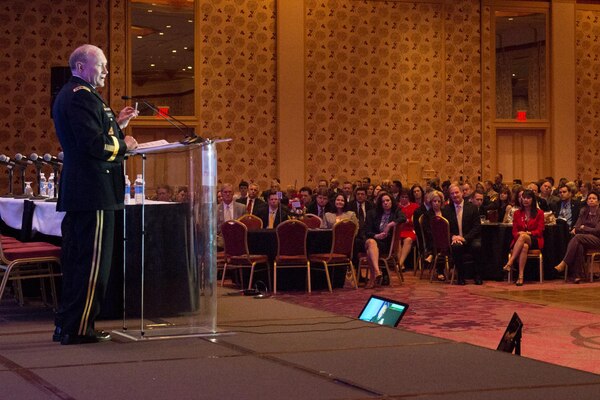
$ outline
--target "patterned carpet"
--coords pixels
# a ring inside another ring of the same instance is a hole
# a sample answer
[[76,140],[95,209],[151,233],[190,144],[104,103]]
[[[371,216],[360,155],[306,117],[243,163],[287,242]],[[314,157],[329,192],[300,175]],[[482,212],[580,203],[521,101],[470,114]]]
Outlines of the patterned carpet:
[[388,287],[372,290],[346,288],[335,290],[332,294],[328,292],[300,293],[278,293],[277,298],[284,301],[355,318],[371,294],[375,294],[408,303],[410,307],[401,323],[400,328],[420,333],[495,349],[512,315],[516,311],[524,322],[522,356],[600,374],[600,283],[574,285],[558,280],[541,283],[527,282],[522,288],[502,282],[487,282],[482,286],[469,285],[459,286],[416,279],[409,270],[405,275],[406,281],[401,287],[395,279],[395,288]]

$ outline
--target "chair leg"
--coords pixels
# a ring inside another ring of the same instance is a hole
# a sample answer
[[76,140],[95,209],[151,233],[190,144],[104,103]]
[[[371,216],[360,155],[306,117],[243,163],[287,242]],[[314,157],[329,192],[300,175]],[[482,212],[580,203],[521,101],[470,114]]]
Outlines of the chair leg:
[[274,261],[274,267],[273,288],[273,294],[276,294],[277,292],[277,276],[276,261]]
[[358,290],[358,284],[357,277],[354,270],[354,266],[351,260],[350,261],[350,267],[354,284],[356,290],[357,288]]
[[[436,267],[437,269],[438,257],[440,255],[436,254],[433,259],[431,264],[430,271],[430,283],[434,282],[433,281],[433,271]],[[422,270],[421,277],[423,273],[423,271]]]
[[[55,310],[59,309],[58,308],[58,305],[56,291],[55,277],[54,276],[50,276],[49,281],[50,279],[50,288],[52,300],[52,303]],[[50,264],[49,268],[52,268],[52,264]]]
[[[256,264],[254,261],[251,265],[251,269],[250,274],[248,288],[249,290],[252,289],[252,284],[253,280],[254,270]],[[242,270],[240,267],[240,271]]]
[[326,278],[328,286],[328,289],[331,294],[332,291],[332,286],[330,278],[330,273],[329,275],[328,267],[327,263],[323,261],[323,264],[325,271]]
[[395,286],[393,284],[391,272],[387,260],[385,259],[380,258],[379,260],[380,262],[383,261],[385,267],[387,272],[390,286],[391,287]]
[[539,275],[540,283],[543,283],[543,256],[540,252],[539,261]]
[[267,273],[268,280],[269,290],[272,290],[273,289],[271,277],[270,267],[268,263],[268,261],[265,265]]
[[221,287],[225,286],[224,285],[224,281],[226,273],[227,265],[227,263],[224,263],[223,269],[222,272]]
[[[449,282],[450,285],[452,285],[454,281],[456,269],[456,265],[453,260],[452,272],[451,273],[451,278]],[[447,256],[445,256],[445,266],[446,270],[450,271],[449,261],[449,257]]]
[[307,281],[308,293],[311,293],[311,282],[310,265],[310,261],[307,261]]

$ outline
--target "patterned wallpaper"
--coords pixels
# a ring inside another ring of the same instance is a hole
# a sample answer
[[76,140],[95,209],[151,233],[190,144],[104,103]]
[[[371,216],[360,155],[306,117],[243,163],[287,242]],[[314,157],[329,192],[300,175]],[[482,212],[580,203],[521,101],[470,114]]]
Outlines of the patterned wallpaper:
[[408,161],[418,161],[421,166],[433,169],[443,177],[480,176],[481,142],[479,1],[469,0],[433,4],[384,1],[306,0],[306,129],[307,177],[313,183],[323,177],[335,176],[353,181],[364,176],[380,179],[393,178],[406,179]]
[[581,179],[588,181],[593,177],[600,176],[600,62],[599,58],[600,52],[600,10],[592,11],[578,10],[576,14],[576,118],[577,140],[576,146],[577,152],[577,170]]
[[266,189],[272,177],[277,177],[276,100],[276,73],[275,0],[201,0],[201,20],[208,22],[200,24],[202,76],[197,89],[201,91],[201,136],[230,138],[234,141],[219,146],[218,161],[218,171],[219,181],[232,183],[236,187],[241,179],[257,182],[261,188]]

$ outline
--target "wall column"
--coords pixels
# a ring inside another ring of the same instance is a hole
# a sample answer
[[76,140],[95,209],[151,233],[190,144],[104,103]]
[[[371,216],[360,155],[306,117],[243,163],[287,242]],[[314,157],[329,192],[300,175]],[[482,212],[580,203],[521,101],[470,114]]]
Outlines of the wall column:
[[552,145],[551,154],[552,159],[551,166],[551,173],[557,181],[563,176],[573,180],[577,175],[575,162],[576,158],[576,89],[575,66],[576,59],[575,52],[575,0],[553,0],[551,7],[551,87],[553,91],[552,96],[551,114],[552,118],[551,141]]
[[298,189],[304,185],[305,179],[304,93],[304,0],[278,0],[276,9],[277,17],[277,128],[278,169],[283,189],[288,184],[298,184]]

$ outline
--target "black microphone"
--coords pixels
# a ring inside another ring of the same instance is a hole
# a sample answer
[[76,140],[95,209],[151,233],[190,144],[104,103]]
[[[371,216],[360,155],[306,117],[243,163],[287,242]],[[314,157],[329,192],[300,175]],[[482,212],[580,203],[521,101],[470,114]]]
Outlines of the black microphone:
[[[185,139],[179,142],[185,144],[190,144],[195,143],[199,141],[206,141],[201,137],[197,136],[194,132],[194,129],[183,122],[172,116],[164,113],[160,112],[156,106],[145,99],[140,97],[132,96],[122,96],[121,98],[124,100],[136,100],[143,103],[152,110],[157,113],[157,115],[164,119],[177,129],[184,135]],[[179,125],[175,124],[173,121],[177,122]],[[184,131],[184,127],[188,132]]]
[[24,166],[33,164],[33,162],[26,157],[21,154],[22,153],[17,153],[14,158],[15,162],[19,164]]
[[61,152],[57,155],[57,157],[52,156],[51,154],[47,153],[43,156],[43,160],[47,163],[53,165],[62,165],[63,163],[64,154],[65,153]]

